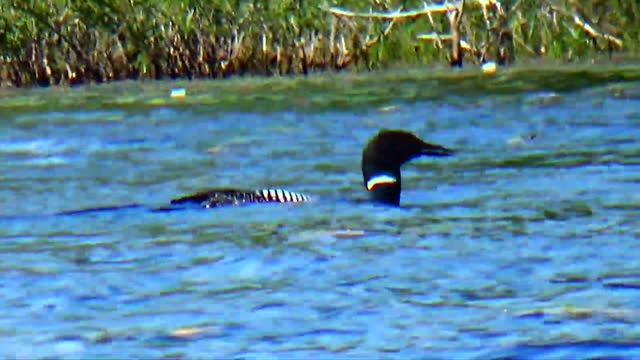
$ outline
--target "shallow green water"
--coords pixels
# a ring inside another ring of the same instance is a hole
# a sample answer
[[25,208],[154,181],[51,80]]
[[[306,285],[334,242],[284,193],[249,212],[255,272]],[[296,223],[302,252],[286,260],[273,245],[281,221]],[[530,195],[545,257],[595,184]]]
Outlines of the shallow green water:
[[[329,76],[309,79],[233,80],[228,82],[128,83],[72,89],[3,90],[0,119],[0,217],[1,277],[0,353],[5,357],[126,357],[350,358],[579,357],[607,355],[634,356],[639,352],[640,288],[639,236],[640,184],[640,87],[631,70],[611,69],[608,76],[566,70],[544,75],[523,72],[484,79],[469,73],[421,75],[373,74],[368,77]],[[425,139],[457,149],[455,158],[418,160],[403,168],[404,191],[400,210],[367,204],[359,170],[362,145],[382,127],[410,129]],[[279,187],[312,195],[316,201],[301,205],[272,205],[156,213],[140,208],[62,216],[56,212],[102,206],[142,204],[152,207],[165,205],[172,197],[213,186],[250,188]],[[186,98],[169,99],[170,88],[185,86]]]

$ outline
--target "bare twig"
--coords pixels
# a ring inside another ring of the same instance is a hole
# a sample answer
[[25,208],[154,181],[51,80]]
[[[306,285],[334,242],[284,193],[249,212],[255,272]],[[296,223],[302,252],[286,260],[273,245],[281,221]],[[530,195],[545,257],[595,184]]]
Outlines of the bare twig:
[[[434,32],[435,33],[424,34],[420,34],[416,36],[416,40],[429,41],[436,41],[437,45],[442,47],[442,42],[449,42],[453,40],[453,36],[450,34],[445,34],[441,35]],[[469,43],[462,39],[460,39],[460,48],[465,51],[474,52],[473,47]]]
[[[365,45],[367,49],[377,44],[381,39],[389,34],[398,19],[392,19],[392,21],[388,23],[383,31],[375,38],[367,41]],[[401,8],[398,8],[395,13],[398,14],[401,12]]]
[[[437,28],[432,16],[431,12],[428,12],[427,15],[432,27],[434,30],[435,38],[434,38],[437,43],[438,48],[443,48],[442,40],[440,38],[438,33],[436,31],[435,33],[436,27]],[[423,7],[426,8],[429,6],[425,3],[427,2],[423,2]]]
[[448,13],[448,18],[450,23],[452,40],[452,47],[450,56],[449,61],[450,65],[454,67],[461,67],[463,58],[461,49],[460,22],[461,21],[464,9],[464,0],[462,0],[457,8],[453,10]]
[[439,5],[434,5],[428,6],[422,9],[403,12],[382,13],[378,12],[360,13],[342,9],[337,7],[331,7],[326,10],[334,16],[352,18],[362,18],[386,20],[409,19],[425,16],[431,13],[445,13],[457,9],[457,6],[450,4],[443,4]]
[[602,38],[606,40],[611,43],[615,44],[617,47],[622,48],[623,44],[622,40],[612,35],[600,32],[595,29],[589,24],[581,19],[577,15],[573,15],[574,24],[579,27],[583,29],[588,35],[594,38]]
[[623,48],[623,41],[619,38],[610,34],[603,32],[597,30],[585,20],[583,19],[575,13],[571,13],[561,8],[552,5],[550,8],[553,12],[573,19],[573,23],[594,39],[599,38],[605,39],[609,44],[615,44],[619,49]]

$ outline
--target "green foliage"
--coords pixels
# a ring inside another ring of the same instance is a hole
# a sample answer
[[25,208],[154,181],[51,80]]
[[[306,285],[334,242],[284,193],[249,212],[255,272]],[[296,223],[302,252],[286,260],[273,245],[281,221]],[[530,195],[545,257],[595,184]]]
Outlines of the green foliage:
[[[396,21],[391,31],[382,36],[390,20],[337,17],[326,11],[331,5],[357,12],[386,12],[415,10],[423,7],[423,0],[238,0],[92,0],[80,1],[58,0],[10,0],[0,2],[0,85],[25,86],[35,84],[69,84],[127,79],[178,77],[218,78],[238,74],[296,74],[330,70],[383,68],[397,64],[425,64],[446,61],[450,47],[445,41],[441,48],[433,42],[417,40],[415,36],[426,33],[448,34],[451,30],[449,22],[444,14],[432,14],[433,23],[426,17]],[[511,56],[515,59],[542,57],[565,60],[583,59],[620,49],[602,36],[594,38],[572,22],[576,14],[599,32],[621,39],[624,51],[637,54],[640,37],[640,5],[637,1],[615,0],[558,0],[554,2],[539,0],[502,0],[503,15],[493,8],[484,13],[477,1],[467,0],[460,30],[461,37],[473,48],[465,54],[465,63],[494,59],[505,39],[511,39]]]

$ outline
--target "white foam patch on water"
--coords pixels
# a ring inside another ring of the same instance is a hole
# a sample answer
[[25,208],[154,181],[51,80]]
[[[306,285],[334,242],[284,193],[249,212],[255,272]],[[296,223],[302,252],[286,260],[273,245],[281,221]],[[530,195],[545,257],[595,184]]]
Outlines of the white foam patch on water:
[[64,165],[71,163],[68,158],[56,156],[52,156],[50,157],[39,158],[24,160],[26,161],[13,161],[7,162],[7,165],[14,166],[41,167],[50,167]]
[[63,357],[75,357],[81,355],[85,350],[85,345],[81,341],[77,340],[64,340],[58,342],[53,345],[53,351],[56,356]]
[[0,142],[0,157],[3,157],[2,162],[6,166],[46,167],[64,165],[71,162],[69,157],[63,155],[73,153],[75,150],[76,146],[58,141],[46,139],[38,139],[36,140],[5,142]]
[[258,280],[263,274],[264,269],[260,261],[256,259],[246,259],[234,264],[237,266],[236,271],[233,275],[233,279],[237,280],[252,281]]
[[43,139],[38,139],[38,140],[6,142],[0,142],[0,153],[19,155],[47,155],[51,153],[59,153],[68,149],[68,145],[57,143],[56,141]]

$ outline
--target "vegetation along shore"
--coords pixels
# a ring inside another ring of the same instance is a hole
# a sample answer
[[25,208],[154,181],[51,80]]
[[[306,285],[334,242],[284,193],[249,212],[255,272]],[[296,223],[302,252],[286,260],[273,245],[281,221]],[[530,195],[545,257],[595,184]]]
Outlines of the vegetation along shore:
[[389,66],[447,64],[454,66],[478,65],[489,61],[503,67],[522,60],[547,59],[566,61],[586,60],[599,56],[637,56],[640,42],[640,2],[621,0],[476,0],[433,2],[406,0],[351,0],[324,2],[305,0],[160,0],[98,0],[76,1],[48,0],[12,0],[0,2],[0,87],[70,85],[127,79],[220,78],[236,75],[291,75],[322,71],[355,71],[385,68]]

